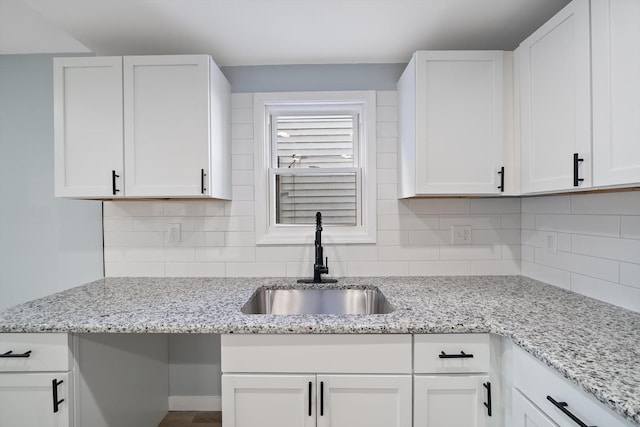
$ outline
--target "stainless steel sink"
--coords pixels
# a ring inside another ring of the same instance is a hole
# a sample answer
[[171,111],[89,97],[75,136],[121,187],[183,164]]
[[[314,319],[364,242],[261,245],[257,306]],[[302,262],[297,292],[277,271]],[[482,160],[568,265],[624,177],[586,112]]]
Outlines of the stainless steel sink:
[[258,289],[241,309],[243,314],[269,314],[284,315],[307,314],[355,314],[366,315],[391,313],[393,309],[383,294],[377,289]]

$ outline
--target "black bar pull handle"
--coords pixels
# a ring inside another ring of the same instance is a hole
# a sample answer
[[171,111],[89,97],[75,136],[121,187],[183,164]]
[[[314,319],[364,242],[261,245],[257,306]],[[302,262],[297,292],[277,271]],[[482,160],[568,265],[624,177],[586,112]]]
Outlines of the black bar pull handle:
[[204,169],[201,169],[201,194],[205,194],[206,190],[205,185],[205,180],[206,174]]
[[579,178],[579,163],[584,161],[584,159],[580,158],[578,153],[574,153],[573,158],[574,166],[573,164],[574,170],[573,176],[574,178],[574,184],[573,182],[574,187],[578,187],[580,182],[583,182],[584,180],[583,178]]
[[31,355],[32,351],[30,350],[20,354],[12,353],[14,352],[10,350],[2,354],[0,354],[0,358],[29,358]]
[[447,354],[443,351],[442,350],[440,354],[438,357],[442,359],[459,358],[472,358],[475,356],[472,354],[468,354],[461,350],[459,354]]
[[487,414],[490,418],[492,415],[492,408],[491,387],[491,382],[487,382],[482,384],[487,391],[487,402],[484,403],[484,405],[487,409]]
[[567,409],[565,408],[569,405],[565,402],[559,402],[552,398],[551,396],[547,395],[547,399],[562,412],[577,424],[581,427],[597,427],[595,426],[589,426],[586,424]]
[[309,394],[308,399],[308,416],[312,416],[312,383],[313,382],[309,381],[308,386],[308,390]]
[[498,173],[500,176],[500,186],[496,187],[501,191],[499,192],[504,192],[504,167],[501,167],[500,171],[498,171]]
[[120,191],[116,186],[116,179],[120,177],[121,176],[117,175],[115,170],[112,170],[112,194],[115,195]]
[[62,399],[58,400],[58,386],[63,383],[63,380],[58,381],[57,379],[53,379],[52,382],[53,405],[53,412],[55,413],[59,412],[59,405],[66,399]]
[[320,386],[320,416],[324,416],[324,383],[325,382],[321,381]]

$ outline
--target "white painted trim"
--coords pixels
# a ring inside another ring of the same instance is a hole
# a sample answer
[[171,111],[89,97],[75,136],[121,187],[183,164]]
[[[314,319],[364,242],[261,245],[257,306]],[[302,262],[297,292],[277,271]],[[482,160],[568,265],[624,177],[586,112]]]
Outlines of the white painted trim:
[[169,411],[222,411],[222,396],[169,396],[168,401],[168,405]]
[[352,106],[360,106],[361,128],[359,148],[361,176],[361,194],[362,224],[353,227],[324,225],[324,236],[327,243],[337,244],[350,243],[376,243],[377,231],[377,217],[376,134],[376,91],[339,91],[334,92],[254,93],[254,125],[255,217],[255,236],[257,245],[299,244],[309,244],[313,242],[313,231],[311,227],[294,226],[290,227],[275,226],[270,223],[269,209],[270,183],[268,176],[271,165],[271,153],[266,143],[269,137],[266,112],[267,107],[292,105],[313,106],[324,104]]

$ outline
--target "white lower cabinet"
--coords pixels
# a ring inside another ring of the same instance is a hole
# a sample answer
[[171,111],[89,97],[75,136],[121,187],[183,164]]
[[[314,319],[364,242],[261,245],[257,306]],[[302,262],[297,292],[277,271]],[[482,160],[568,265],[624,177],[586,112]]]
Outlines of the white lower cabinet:
[[62,373],[6,373],[0,374],[0,426],[15,427],[66,427],[73,426],[71,415],[73,411],[71,407],[73,392],[72,374],[70,372]]
[[222,381],[224,426],[243,427],[383,427],[411,427],[411,375],[319,375],[311,374],[289,375],[259,375],[225,374]]
[[513,427],[557,427],[559,426],[555,423],[541,411],[524,396],[518,390],[514,389],[512,397],[512,411]]
[[482,427],[486,426],[491,404],[489,375],[416,375],[414,379],[414,427],[442,427],[451,426]]

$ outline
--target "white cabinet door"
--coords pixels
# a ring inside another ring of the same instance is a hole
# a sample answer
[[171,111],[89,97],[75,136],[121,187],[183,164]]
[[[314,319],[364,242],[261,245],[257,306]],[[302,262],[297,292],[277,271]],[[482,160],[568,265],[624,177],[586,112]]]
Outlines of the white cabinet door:
[[[72,421],[70,405],[72,401],[72,378],[70,373],[2,373],[0,377],[0,426],[15,427],[68,427],[73,425]],[[58,404],[54,406],[54,388],[56,391]]]
[[640,49],[637,44],[640,39],[640,3],[636,0],[598,0],[592,2],[592,64],[593,86],[593,186],[625,185],[640,182]]
[[314,375],[246,375],[224,374],[222,378],[222,388],[223,400],[222,405],[223,421],[224,427],[312,427],[316,425],[315,390],[316,379]]
[[399,197],[434,194],[499,194],[501,181],[499,173],[504,165],[503,160],[503,51],[418,51],[414,56],[398,83],[400,149],[399,156]]
[[318,375],[317,380],[318,397],[317,402],[317,427],[411,427],[412,383],[410,375]]
[[[591,151],[590,42],[589,0],[574,0],[521,44],[518,49],[520,76],[520,105],[522,188],[524,193],[564,190],[591,186]],[[577,176],[574,176],[574,154],[583,161],[577,161]]]
[[123,146],[122,57],[85,57],[81,58],[54,58],[54,113],[55,131],[54,136],[55,158],[55,193],[57,197],[111,198],[123,196]]
[[125,148],[125,187],[127,197],[200,196],[208,192],[206,182],[210,171],[209,134],[210,115],[209,102],[209,57],[203,55],[181,56],[124,56],[123,72],[124,76]]
[[449,376],[441,375],[435,376],[415,375],[414,382],[414,427],[483,427],[487,425],[488,409],[485,404],[489,405],[488,393],[483,384],[489,383],[489,376]]
[[512,397],[512,411],[513,427],[559,427],[515,388],[514,387]]

